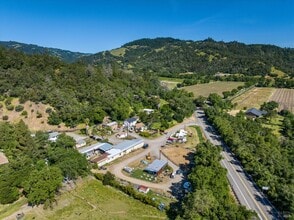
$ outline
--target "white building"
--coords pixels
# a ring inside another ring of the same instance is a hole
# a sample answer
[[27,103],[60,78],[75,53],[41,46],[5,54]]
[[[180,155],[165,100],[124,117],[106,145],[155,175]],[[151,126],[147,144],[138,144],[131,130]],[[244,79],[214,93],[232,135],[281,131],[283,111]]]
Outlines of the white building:
[[50,134],[49,132],[49,136],[48,140],[53,142],[57,142],[56,141],[59,135],[59,132],[51,132]]
[[115,145],[110,149],[109,149],[104,153],[96,158],[95,158],[90,161],[97,163],[99,165],[97,166],[102,166],[113,161],[118,158],[123,156],[133,151],[142,147],[143,147],[144,143],[145,142],[141,139],[135,139],[131,140],[127,140]]

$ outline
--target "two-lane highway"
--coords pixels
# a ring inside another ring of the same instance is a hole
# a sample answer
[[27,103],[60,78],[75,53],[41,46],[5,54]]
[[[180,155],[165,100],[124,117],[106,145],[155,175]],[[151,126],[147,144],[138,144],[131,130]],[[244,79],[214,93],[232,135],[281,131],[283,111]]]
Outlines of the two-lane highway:
[[221,161],[222,166],[226,168],[228,172],[227,176],[231,186],[239,202],[247,208],[255,211],[260,219],[281,219],[278,213],[268,200],[258,189],[254,183],[248,175],[244,171],[240,163],[234,156],[226,144],[222,141],[220,136],[216,134],[215,130],[212,126],[208,124],[206,117],[202,109],[195,112],[197,118],[197,122],[199,126],[201,126],[207,139],[214,145],[220,145],[224,148],[221,154],[223,158]]

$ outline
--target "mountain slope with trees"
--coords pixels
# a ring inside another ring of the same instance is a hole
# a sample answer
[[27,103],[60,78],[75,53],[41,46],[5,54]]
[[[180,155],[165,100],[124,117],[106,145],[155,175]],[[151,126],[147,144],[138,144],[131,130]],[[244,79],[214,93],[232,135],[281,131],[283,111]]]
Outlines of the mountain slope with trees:
[[234,41],[226,43],[222,41],[218,42],[210,38],[202,41],[188,41],[169,38],[163,38],[149,39],[145,38],[128,43],[119,48],[114,50],[102,52],[82,58],[87,62],[97,64],[116,62],[125,69],[136,71],[153,72],[161,76],[168,76],[177,77],[181,74],[189,74],[194,73],[199,74],[212,75],[219,72],[233,74],[256,75],[260,75],[264,76],[271,73],[274,68],[279,70],[293,77],[294,73],[294,48],[282,48],[271,45],[256,44],[248,45]]
[[83,56],[87,56],[91,54],[87,53],[73,52],[72,51],[64,50],[61,49],[44,47],[32,44],[18,43],[20,42],[10,41],[0,41],[0,46],[2,46],[9,49],[15,49],[26,54],[46,54],[57,57],[61,60],[67,62],[74,62],[83,57]]
[[81,62],[70,64],[62,62],[58,58],[47,55],[26,55],[17,51],[0,48],[0,98],[6,105],[0,107],[14,109],[9,100],[13,97],[19,97],[20,104],[28,100],[45,104],[50,104],[54,109],[48,109],[49,115],[48,124],[57,125],[64,121],[67,126],[73,127],[88,120],[92,124],[101,123],[105,116],[109,116],[114,120],[122,120],[140,113],[145,108],[151,108],[156,110],[151,119],[152,123],[157,125],[156,127],[164,130],[169,127],[173,120],[180,122],[187,116],[190,116],[193,112],[194,106],[191,98],[192,94],[175,89],[170,91],[161,87],[158,78],[152,74],[139,72],[134,73],[122,71],[118,65],[114,63],[97,66],[88,65]]

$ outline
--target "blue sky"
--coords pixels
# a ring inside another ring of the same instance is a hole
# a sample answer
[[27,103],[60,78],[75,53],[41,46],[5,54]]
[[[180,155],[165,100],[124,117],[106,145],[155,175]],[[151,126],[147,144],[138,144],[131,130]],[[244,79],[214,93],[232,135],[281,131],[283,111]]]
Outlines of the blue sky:
[[231,41],[235,40],[240,42],[273,44],[283,47],[294,47],[294,0],[172,0],[71,0],[0,0],[0,40],[5,41],[11,40],[38,45],[91,53],[116,48],[127,42],[141,38],[170,37],[191,40],[202,40],[210,37],[216,40]]

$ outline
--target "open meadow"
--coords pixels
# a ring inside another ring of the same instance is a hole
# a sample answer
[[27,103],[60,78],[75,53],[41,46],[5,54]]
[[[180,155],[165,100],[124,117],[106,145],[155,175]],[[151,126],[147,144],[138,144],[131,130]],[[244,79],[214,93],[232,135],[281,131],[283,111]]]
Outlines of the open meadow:
[[177,87],[178,82],[179,83],[182,83],[183,81],[183,79],[175,78],[163,77],[159,77],[159,79],[162,85],[168,87],[166,88],[172,89],[176,87]]
[[[165,212],[161,212],[157,208],[144,204],[139,201],[133,199],[121,192],[111,187],[102,185],[101,182],[94,179],[87,178],[79,182],[73,190],[65,191],[59,197],[58,195],[56,203],[51,210],[50,208],[44,210],[42,206],[31,208],[24,212],[26,220],[36,219],[41,220],[50,219],[54,220],[65,219],[72,219],[81,220],[88,219],[95,220],[101,219],[105,220],[120,219],[130,220],[145,219],[167,219]],[[15,219],[15,215],[5,219]]]
[[212,93],[216,93],[222,96],[222,92],[227,91],[231,91],[231,90],[240,86],[244,85],[244,83],[242,82],[233,82],[219,81],[215,81],[217,82],[212,82],[203,84],[199,84],[183,87],[183,89],[194,94],[195,97],[202,96],[207,97]]

